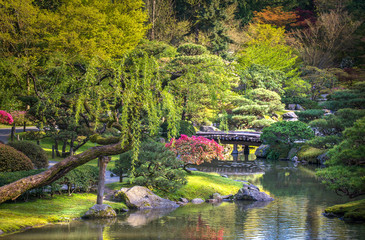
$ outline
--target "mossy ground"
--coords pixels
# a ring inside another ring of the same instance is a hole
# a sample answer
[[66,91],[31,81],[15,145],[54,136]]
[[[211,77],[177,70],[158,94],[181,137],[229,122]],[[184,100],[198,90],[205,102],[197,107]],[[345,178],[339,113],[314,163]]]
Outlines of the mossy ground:
[[318,163],[317,157],[322,154],[326,152],[326,150],[316,148],[308,146],[303,146],[299,151],[297,154],[299,160],[304,160],[314,164]]
[[[56,195],[52,197],[25,202],[9,203],[4,203],[0,205],[0,230],[6,233],[17,231],[30,227],[39,226],[54,222],[69,221],[76,218],[80,218],[89,208],[96,204],[96,194],[85,193],[83,194],[73,194],[72,196],[64,195]],[[127,208],[125,204],[106,201],[103,202],[111,206],[116,210],[119,210]]]
[[354,201],[343,204],[336,205],[326,208],[325,211],[326,214],[332,214],[339,217],[343,217],[344,220],[349,221],[358,221],[365,222],[365,199],[361,199],[363,200]]
[[173,200],[177,200],[181,197],[186,198],[190,200],[196,198],[201,198],[205,200],[210,198],[213,193],[218,193],[222,195],[236,194],[241,187],[242,187],[242,183],[234,181],[234,180],[222,177],[218,174],[214,173],[206,173],[194,171],[190,174],[187,174],[187,184],[174,193],[160,193],[158,194]]

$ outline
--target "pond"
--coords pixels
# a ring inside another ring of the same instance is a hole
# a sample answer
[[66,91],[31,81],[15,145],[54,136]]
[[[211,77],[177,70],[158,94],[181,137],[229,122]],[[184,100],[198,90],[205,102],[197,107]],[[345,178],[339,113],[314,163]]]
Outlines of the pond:
[[189,205],[178,208],[172,211],[147,211],[131,212],[121,215],[116,219],[107,221],[76,221],[69,223],[50,225],[40,228],[30,229],[24,232],[7,236],[6,239],[25,239],[29,240],[54,239],[102,239],[106,240],[113,239],[365,239],[365,224],[352,224],[346,223],[336,218],[332,219],[323,216],[322,212],[327,207],[334,204],[346,202],[347,198],[341,198],[324,188],[315,177],[313,169],[305,167],[294,167],[290,162],[280,162],[272,164],[256,161],[254,162],[266,172],[254,174],[238,174],[228,176],[236,180],[247,180],[256,185],[276,199],[272,202],[266,203],[254,203],[244,202],[236,203],[226,202],[216,205],[205,203],[201,205]]

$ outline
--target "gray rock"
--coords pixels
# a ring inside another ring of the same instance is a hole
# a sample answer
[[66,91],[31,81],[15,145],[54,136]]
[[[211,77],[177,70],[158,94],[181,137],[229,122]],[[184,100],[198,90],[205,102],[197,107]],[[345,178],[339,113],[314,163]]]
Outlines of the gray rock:
[[317,157],[318,160],[321,165],[324,165],[327,160],[329,160],[329,156],[328,156],[327,152],[326,152],[322,154]]
[[288,109],[291,110],[296,110],[296,104],[288,104]]
[[164,199],[154,194],[152,191],[145,187],[139,186],[135,186],[131,188],[123,188],[117,192],[114,196],[114,200],[120,201],[124,201],[129,208],[138,209],[149,209],[170,208],[175,208],[180,206],[174,202],[167,199]]
[[286,113],[285,113],[281,116],[284,118],[298,118],[298,116],[293,112],[288,112]]
[[113,208],[110,206],[106,204],[101,204],[103,205],[97,204],[96,204],[87,211],[82,217],[83,218],[91,219],[106,218],[113,218],[117,216],[117,215]]
[[300,110],[301,111],[305,110],[300,104],[296,104],[296,110]]
[[273,201],[274,199],[272,198],[267,194],[263,192],[260,192],[259,188],[251,184],[250,185],[246,184],[243,185],[243,186],[234,197],[235,200],[239,200],[256,201]]
[[295,156],[294,157],[290,159],[294,162],[298,162],[298,158],[299,157]]
[[221,175],[221,177],[225,178],[229,178],[228,177],[227,175]]
[[291,159],[298,153],[299,149],[297,148],[291,148],[288,154],[287,159]]
[[190,201],[186,198],[180,198],[179,201],[183,203],[187,203]]
[[203,132],[210,132],[219,131],[221,130],[213,126],[201,126],[199,130]]
[[4,233],[1,229],[0,231],[0,235],[2,235]]
[[191,203],[196,204],[200,204],[206,202],[204,200],[199,198],[194,198],[196,199],[191,200]]
[[214,193],[212,196],[212,199],[219,201],[223,201],[223,200],[222,196],[218,193]]
[[258,157],[266,157],[269,151],[270,147],[269,145],[261,145],[260,147],[256,149],[255,154]]

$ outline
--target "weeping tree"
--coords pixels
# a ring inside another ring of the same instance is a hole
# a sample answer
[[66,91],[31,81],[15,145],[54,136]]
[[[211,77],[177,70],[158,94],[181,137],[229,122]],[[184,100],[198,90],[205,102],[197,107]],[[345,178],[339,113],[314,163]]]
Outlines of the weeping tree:
[[[167,91],[163,91],[158,74],[158,67],[156,61],[142,52],[131,54],[127,57],[117,61],[103,61],[99,59],[93,59],[85,68],[85,72],[77,78],[72,78],[65,80],[56,88],[51,87],[54,83],[48,81],[47,75],[35,77],[36,91],[39,101],[36,106],[40,112],[48,107],[57,107],[67,102],[71,108],[67,109],[74,114],[76,123],[81,118],[89,122],[89,131],[95,133],[90,137],[90,141],[103,145],[94,147],[82,153],[68,157],[51,168],[39,174],[22,179],[0,188],[0,202],[16,198],[29,189],[47,185],[58,179],[71,170],[85,163],[98,157],[118,154],[132,149],[134,153],[133,159],[137,159],[140,140],[142,134],[156,134],[162,113],[169,113],[164,118],[168,120],[170,133],[176,131],[174,126],[178,119],[174,111],[174,99]],[[108,129],[118,129],[118,136],[103,137],[103,132]]]
[[[143,134],[155,134],[162,115],[169,121],[168,131],[173,133],[178,120],[174,105],[174,99],[170,93],[162,89],[157,62],[142,51],[131,52],[143,37],[147,29],[146,25],[147,15],[143,8],[143,0],[107,1],[66,1],[49,11],[47,6],[37,7],[40,1],[24,0],[4,3],[0,3],[0,15],[6,24],[1,24],[0,42],[0,56],[2,60],[0,84],[8,82],[15,83],[9,87],[19,96],[13,96],[12,101],[22,95],[36,98],[31,107],[34,113],[45,127],[56,127],[60,122],[58,118],[64,115],[68,117],[66,124],[70,127],[80,125],[87,130],[87,135],[91,141],[100,144],[79,154],[68,157],[51,168],[39,174],[21,179],[0,188],[0,203],[8,200],[15,199],[27,190],[47,185],[58,179],[73,169],[95,158],[118,154],[133,149],[134,155],[133,159],[137,159],[140,139]],[[114,135],[107,137],[103,133],[114,128]],[[86,133],[75,131],[77,137]]]

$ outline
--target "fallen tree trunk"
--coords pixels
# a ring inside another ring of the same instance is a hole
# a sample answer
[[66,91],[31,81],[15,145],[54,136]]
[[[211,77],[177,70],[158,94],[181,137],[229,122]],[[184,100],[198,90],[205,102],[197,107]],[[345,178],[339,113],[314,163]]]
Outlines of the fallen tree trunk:
[[4,202],[8,200],[14,200],[22,194],[28,190],[39,187],[43,186],[48,185],[57,180],[73,169],[88,162],[101,156],[107,156],[119,154],[130,150],[130,145],[122,147],[120,141],[119,143],[102,146],[93,147],[79,154],[71,156],[66,158],[49,169],[39,174],[26,177],[4,186],[0,187],[0,203]]

